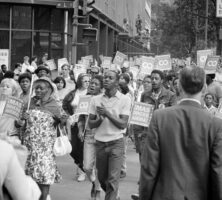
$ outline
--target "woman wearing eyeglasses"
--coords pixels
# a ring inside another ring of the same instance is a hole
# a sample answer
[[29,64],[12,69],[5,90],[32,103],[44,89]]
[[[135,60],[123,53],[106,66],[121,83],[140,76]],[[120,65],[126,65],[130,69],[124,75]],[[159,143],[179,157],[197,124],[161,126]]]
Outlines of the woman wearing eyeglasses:
[[[71,116],[74,114],[78,105],[80,97],[87,94],[87,87],[88,89],[90,79],[88,74],[80,74],[77,79],[76,88],[66,95],[66,96],[63,101],[63,105],[62,106],[65,112]],[[70,155],[71,155],[74,160],[74,161],[78,167],[77,170],[77,180],[80,181],[84,181],[85,179],[85,174],[83,168],[83,143],[79,137],[79,133],[78,126],[76,122],[75,122],[71,124],[71,137],[72,151]]]

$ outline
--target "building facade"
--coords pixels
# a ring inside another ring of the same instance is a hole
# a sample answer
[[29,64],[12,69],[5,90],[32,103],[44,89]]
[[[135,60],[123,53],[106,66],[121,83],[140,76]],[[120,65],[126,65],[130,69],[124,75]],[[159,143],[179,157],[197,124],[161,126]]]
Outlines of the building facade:
[[[73,9],[60,9],[55,6],[64,0],[54,1],[56,0],[0,0],[0,49],[9,49],[10,55],[10,59],[11,69],[18,62],[23,62],[23,57],[26,56],[32,57],[34,54],[40,58],[46,51],[49,55],[49,58],[54,58],[55,60],[66,56],[71,63],[72,47],[72,35]],[[113,56],[117,50],[124,52],[130,56],[135,55],[132,53],[146,53],[147,49],[144,45],[134,39],[136,33],[135,24],[136,16],[140,13],[143,23],[141,24],[145,27],[146,16],[145,5],[146,0],[134,1],[136,0],[114,0],[110,1],[106,0],[96,0],[94,7],[93,12],[88,15],[86,19],[79,19],[79,23],[89,23],[98,29],[98,40],[90,42],[88,45],[82,46],[77,46],[77,60],[86,55],[92,55],[99,61],[99,55],[109,56]],[[83,26],[78,26],[78,43],[85,42],[82,33]],[[129,24],[129,29],[125,30],[123,23],[125,18]]]

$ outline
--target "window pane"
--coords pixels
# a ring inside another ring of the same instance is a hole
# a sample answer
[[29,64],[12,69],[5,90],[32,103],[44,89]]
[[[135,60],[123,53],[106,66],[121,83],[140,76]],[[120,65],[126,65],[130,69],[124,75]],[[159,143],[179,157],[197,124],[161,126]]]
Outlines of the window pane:
[[63,57],[63,50],[58,49],[54,49],[52,50],[51,51],[51,58],[55,59],[55,61],[58,59]]
[[34,40],[33,47],[33,51],[34,55],[35,55],[39,58],[41,58],[44,52],[48,52],[49,48],[49,33],[47,33],[35,32],[33,36]]
[[63,40],[62,36],[64,36],[62,34],[54,33],[52,33],[51,36],[51,48],[54,49],[59,49],[63,48]]
[[0,42],[1,40],[0,45],[0,49],[9,49],[9,31],[4,31],[0,30]]
[[52,11],[52,15],[51,30],[54,31],[58,31],[63,32],[64,26],[64,11],[61,9],[53,9]]
[[7,5],[0,5],[0,28],[9,28],[10,14],[10,7]]
[[15,31],[13,31],[12,34],[12,49],[11,54],[12,66],[16,65],[14,63],[23,62],[24,55],[25,56],[31,56],[31,32]]
[[50,23],[51,19],[50,15],[51,11],[50,8],[39,6],[38,6],[34,8],[34,29],[37,30],[50,30]]
[[12,27],[18,29],[31,29],[31,23],[32,19],[31,14],[31,7],[29,6],[13,6],[12,21]]

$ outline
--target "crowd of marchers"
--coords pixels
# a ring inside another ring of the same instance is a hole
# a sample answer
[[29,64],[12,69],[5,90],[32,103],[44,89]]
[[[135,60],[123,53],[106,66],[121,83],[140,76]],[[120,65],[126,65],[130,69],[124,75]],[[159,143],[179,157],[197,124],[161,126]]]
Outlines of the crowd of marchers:
[[[41,64],[37,64],[37,57],[33,57],[30,64],[29,57],[25,56],[23,64],[16,64],[14,71],[8,71],[5,65],[1,65],[0,80],[0,98],[1,105],[11,96],[22,100],[24,105],[19,120],[0,115],[0,187],[0,199],[33,200],[45,200],[50,199],[49,191],[52,184],[60,181],[61,175],[57,166],[53,148],[59,132],[69,136],[72,147],[73,170],[76,166],[76,179],[80,182],[88,178],[92,185],[89,195],[92,200],[101,200],[101,191],[105,191],[105,200],[120,200],[119,185],[120,179],[126,177],[127,173],[126,159],[127,141],[131,139],[139,156],[141,167],[140,177],[138,177],[138,194],[132,194],[131,198],[144,200],[153,199],[221,199],[221,159],[222,151],[220,142],[222,128],[219,120],[215,115],[222,100],[222,86],[214,80],[215,74],[205,75],[204,70],[196,66],[183,67],[178,71],[162,71],[155,69],[148,75],[136,78],[127,66],[114,70],[104,70],[98,66],[92,65],[88,71],[75,76],[69,64],[61,65],[61,73],[56,77],[52,77],[52,73],[45,62],[48,58],[46,53],[41,60]],[[134,102],[140,102],[153,105],[155,110],[149,127],[128,124]],[[75,121],[72,117],[76,112],[81,96],[90,95],[91,99],[88,114],[80,114]],[[213,184],[210,190],[207,186]]]

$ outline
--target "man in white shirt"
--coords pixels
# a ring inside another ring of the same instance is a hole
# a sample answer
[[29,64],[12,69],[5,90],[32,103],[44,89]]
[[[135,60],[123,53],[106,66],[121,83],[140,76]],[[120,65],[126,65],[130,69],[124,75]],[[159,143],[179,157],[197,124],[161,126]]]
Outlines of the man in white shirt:
[[130,113],[131,101],[129,97],[120,93],[118,90],[119,78],[118,74],[114,71],[107,71],[104,76],[104,85],[105,93],[94,97],[91,102],[90,110],[89,123],[89,128],[95,128],[96,151],[98,176],[102,189],[106,192],[105,200],[116,200],[118,195],[118,190],[121,168],[123,160],[124,147],[123,134],[127,126],[128,120]]

